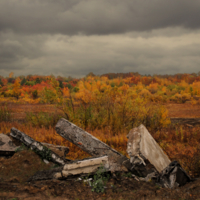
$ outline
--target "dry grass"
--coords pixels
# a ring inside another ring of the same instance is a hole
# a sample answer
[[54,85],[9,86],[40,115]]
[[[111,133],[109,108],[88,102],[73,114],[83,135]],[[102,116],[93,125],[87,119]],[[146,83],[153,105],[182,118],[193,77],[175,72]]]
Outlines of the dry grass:
[[[167,153],[171,160],[178,160],[190,175],[195,176],[200,175],[200,127],[190,127],[177,125],[175,126],[171,126],[167,128],[164,128],[155,132],[151,132],[152,135],[165,152]],[[15,121],[11,122],[0,122],[0,133],[8,133],[12,127],[16,128],[30,136],[36,140],[40,142],[44,142],[57,145],[61,145],[66,146],[70,148],[70,152],[67,156],[68,159],[81,159],[89,156],[89,155],[71,143],[67,141],[59,135],[58,135],[53,127],[44,128],[34,127],[30,124],[26,123],[22,124]],[[91,134],[107,144],[121,153],[127,156],[126,150],[127,140],[126,136],[128,133],[127,131],[119,133],[113,132],[108,128],[98,130],[86,130]],[[36,113],[41,111],[46,112],[53,112],[53,108],[55,112],[57,112],[54,105],[24,105],[8,104],[7,107],[11,109],[13,115],[20,117],[16,119],[21,119],[21,114],[19,113],[31,112],[31,111]],[[166,105],[169,109],[169,116],[176,117],[195,117],[200,110],[198,105],[191,106],[187,107],[182,104],[170,104]]]

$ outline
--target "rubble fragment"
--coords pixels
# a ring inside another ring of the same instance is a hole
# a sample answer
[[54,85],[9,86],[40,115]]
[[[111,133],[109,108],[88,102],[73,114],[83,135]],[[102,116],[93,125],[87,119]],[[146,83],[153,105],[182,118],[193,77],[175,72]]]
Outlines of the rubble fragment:
[[11,128],[11,132],[10,135],[14,138],[18,139],[19,140],[28,147],[32,149],[31,150],[35,151],[38,155],[42,157],[42,159],[46,159],[47,160],[55,163],[59,165],[63,165],[65,164],[65,160],[55,153],[53,152],[48,148],[41,143],[37,141],[36,141],[32,138],[24,133],[15,128]]
[[71,161],[71,162],[66,164],[63,166],[54,168],[49,170],[45,170],[36,172],[33,176],[28,179],[27,182],[34,181],[42,180],[55,179],[65,179],[71,177],[71,178],[76,175],[77,175],[80,177],[84,176],[89,173],[89,174],[93,174],[102,166],[105,171],[109,171],[109,169],[108,156],[100,156],[102,157],[92,158],[86,158],[82,160]]
[[170,188],[174,188],[178,186],[184,186],[187,182],[191,181],[191,179],[177,161],[171,162],[167,155],[163,151],[150,134],[144,125],[140,125],[139,127],[131,129],[127,136],[128,140],[127,147],[127,152],[130,157],[130,163],[133,165],[131,170],[135,179],[141,181],[145,181],[147,182],[153,179],[159,184],[163,187]]
[[11,139],[5,134],[1,133],[0,136],[0,156],[4,156],[8,157],[13,155],[15,152],[17,148],[20,148],[14,144],[13,143]]
[[87,132],[82,129],[78,127],[74,124],[62,118],[57,123],[55,128],[57,133],[83,150],[93,156],[100,156],[107,155],[110,168],[111,171],[126,171],[128,170],[122,165],[125,160],[126,162],[127,169],[129,167],[129,159],[112,148]]
[[153,172],[159,172],[159,173],[169,165],[171,161],[170,160],[153,138],[144,125],[140,125],[139,127],[131,129],[128,135],[127,136],[128,140],[127,147],[127,152],[130,157],[130,162],[132,165],[132,172],[137,175],[140,176],[145,177],[149,174]]
[[104,168],[108,170],[109,169],[108,156],[104,156],[96,158],[91,158],[80,161],[73,162],[71,163],[65,164],[62,171],[55,174],[54,177],[55,178],[57,179],[62,178],[66,178],[70,175],[84,174],[93,173],[97,171],[99,167],[103,166]]
[[[50,161],[62,166],[54,169],[38,172],[34,176],[29,179],[29,181],[37,180],[58,179],[65,179],[71,176],[79,175],[80,176],[87,174],[94,174],[101,166],[108,171],[114,172],[115,171],[127,171],[127,169],[132,172],[132,177],[138,181],[144,181],[148,182],[151,180],[155,181],[163,187],[169,188],[173,188],[184,185],[191,180],[191,179],[177,161],[171,162],[167,155],[163,151],[153,138],[144,125],[140,125],[139,127],[131,129],[128,135],[127,152],[131,158],[129,159],[107,145],[93,136],[65,119],[60,119],[56,126],[57,133],[82,149],[91,155],[95,157],[82,160],[67,162],[64,158],[70,149],[66,148],[65,147],[38,142],[15,128],[12,128],[10,134],[12,137],[17,139],[33,150],[43,158],[45,162]],[[0,152],[4,142],[4,134],[0,134]],[[60,156],[53,152],[59,150],[65,155]],[[12,148],[16,150],[17,146]],[[53,150],[52,152],[49,148]]]
[[164,187],[168,188],[172,188],[185,185],[186,183],[191,181],[191,179],[190,177],[181,166],[177,161],[173,161],[159,174],[158,178],[158,182]]

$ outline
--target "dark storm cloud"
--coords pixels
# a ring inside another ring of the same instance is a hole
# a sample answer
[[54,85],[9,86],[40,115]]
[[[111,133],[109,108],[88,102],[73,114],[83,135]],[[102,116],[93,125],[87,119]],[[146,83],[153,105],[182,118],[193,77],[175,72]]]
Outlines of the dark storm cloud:
[[[51,74],[65,76],[80,77],[92,72],[98,75],[111,72],[138,72],[142,74],[163,74],[186,73],[198,72],[200,64],[200,39],[200,31],[189,32],[181,28],[170,28],[150,32],[149,34],[145,33],[142,38],[139,33],[132,32],[125,34],[101,35],[89,35],[91,36],[78,35],[70,36],[58,34],[51,35],[47,34],[39,34],[31,35],[17,34],[10,31],[4,33],[0,33],[0,75],[7,76],[12,71],[16,75],[23,75],[34,74],[47,75]],[[170,33],[170,37],[166,37],[164,33]]]
[[12,70],[17,75],[37,74],[44,75],[52,74],[57,75],[79,77],[84,76],[90,72],[93,72],[98,75],[111,72],[138,72],[142,74],[165,74],[198,72],[200,64],[200,0],[189,1],[187,0],[137,0],[0,0],[0,75],[7,76]]
[[16,35],[11,32],[8,32],[4,33],[0,33],[0,70],[3,69],[6,71],[15,70],[26,69],[28,62],[27,64],[28,59],[30,61],[36,58],[38,59],[43,53],[41,48],[42,48],[44,40],[44,37],[40,36],[36,37],[34,36]]
[[175,26],[180,26],[192,29],[196,29],[200,27],[200,0],[190,1],[186,0],[136,0],[66,0],[18,0],[0,0],[0,31],[7,30],[13,30],[14,32],[25,33],[46,33],[53,34],[58,33],[70,35],[81,33],[90,35],[91,34],[105,34],[122,33],[130,31],[147,31],[160,28]]

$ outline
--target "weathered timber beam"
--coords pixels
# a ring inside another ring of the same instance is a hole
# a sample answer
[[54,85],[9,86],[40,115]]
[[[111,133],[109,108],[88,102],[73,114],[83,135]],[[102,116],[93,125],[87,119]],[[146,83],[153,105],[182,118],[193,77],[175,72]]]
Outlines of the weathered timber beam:
[[34,139],[22,132],[15,128],[11,128],[11,132],[10,135],[14,138],[15,138],[19,140],[23,143],[28,147],[30,148],[40,156],[42,157],[42,158],[60,165],[64,165],[65,164],[65,160],[63,159],[55,153],[50,150],[50,149],[43,145],[39,142],[34,140]]
[[129,160],[128,158],[110,147],[106,144],[99,140],[98,139],[82,129],[78,127],[74,124],[62,118],[57,123],[55,128],[57,133],[83,150],[89,154],[93,156],[100,156],[107,155],[108,157],[111,172],[112,171],[117,171],[126,170],[122,164],[124,163],[122,162]]

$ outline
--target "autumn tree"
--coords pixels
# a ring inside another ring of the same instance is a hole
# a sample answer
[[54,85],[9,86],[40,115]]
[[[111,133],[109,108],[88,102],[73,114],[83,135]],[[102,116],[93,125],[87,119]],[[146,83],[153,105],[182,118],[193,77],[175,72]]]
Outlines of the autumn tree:
[[17,78],[14,83],[13,86],[12,90],[13,96],[17,98],[18,101],[19,97],[19,96],[21,92],[20,91],[20,82],[21,82],[19,78]]

